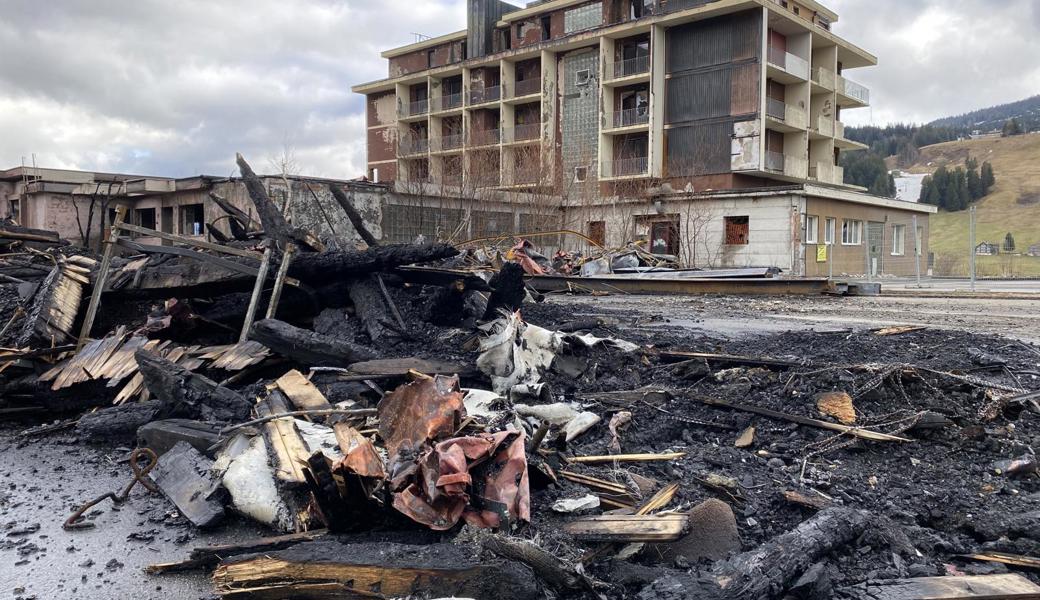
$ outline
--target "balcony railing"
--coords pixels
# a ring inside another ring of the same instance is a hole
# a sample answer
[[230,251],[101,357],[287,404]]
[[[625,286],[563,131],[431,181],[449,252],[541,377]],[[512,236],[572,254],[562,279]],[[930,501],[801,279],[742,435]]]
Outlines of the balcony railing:
[[785,155],[784,160],[784,169],[783,171],[786,176],[802,179],[807,179],[808,163],[807,159]]
[[408,117],[426,115],[429,111],[429,99],[424,99],[418,101],[412,102],[404,107],[404,113],[402,116]]
[[772,98],[767,98],[766,108],[766,112],[768,116],[778,120],[783,121],[786,119],[787,111],[787,106],[783,101]]
[[842,76],[837,76],[837,93],[856,100],[864,104],[869,104],[870,100],[870,93],[868,88],[845,78]]
[[522,97],[535,94],[540,93],[541,89],[541,78],[532,78],[515,82],[513,93],[513,97]]
[[808,61],[791,53],[769,45],[768,52],[768,62],[794,76],[803,79],[808,80],[810,75],[809,65]]
[[816,121],[814,129],[821,135],[825,137],[834,137],[834,121],[832,117],[825,117],[821,116]]
[[399,154],[403,156],[404,155],[423,154],[428,152],[430,148],[430,140],[425,138],[414,138],[406,137],[401,139],[399,147]]
[[811,80],[818,85],[828,90],[835,90],[835,73],[828,69],[820,67],[812,68],[811,75]]
[[498,129],[490,129],[486,130],[475,130],[470,132],[470,146],[487,146],[500,144],[501,138],[501,131]]
[[611,65],[608,65],[607,73],[609,80],[619,79],[648,73],[650,69],[650,56],[646,55],[615,62]]
[[603,173],[604,177],[623,177],[647,175],[649,167],[648,157],[644,156],[607,161],[603,165]]
[[528,124],[518,125],[513,128],[505,128],[503,132],[503,143],[512,143],[539,139],[541,132],[541,123],[532,123]]
[[527,185],[538,184],[540,181],[540,170],[536,168],[515,168],[510,177],[512,185]]
[[824,183],[839,185],[843,183],[844,171],[842,167],[829,163],[821,162],[809,167],[809,179],[815,180]]
[[454,134],[434,139],[432,148],[434,152],[444,151],[448,151],[462,148],[465,140],[463,134]]
[[614,111],[611,123],[612,128],[622,128],[639,125],[644,125],[649,123],[649,110],[645,107]]
[[433,109],[434,112],[445,111],[460,108],[463,103],[463,93],[455,93],[435,98],[433,104],[434,108]]
[[771,171],[783,173],[784,171],[785,157],[782,152],[771,151],[767,151],[765,155],[765,169]]
[[845,139],[845,124],[839,121],[835,121],[834,134],[834,138]]
[[501,97],[502,86],[490,86],[482,89],[474,90],[471,91],[469,97],[469,104],[474,105],[498,101]]

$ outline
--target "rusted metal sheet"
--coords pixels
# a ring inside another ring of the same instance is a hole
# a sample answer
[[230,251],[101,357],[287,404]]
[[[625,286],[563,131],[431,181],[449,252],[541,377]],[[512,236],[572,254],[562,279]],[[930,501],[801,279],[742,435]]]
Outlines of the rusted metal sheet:
[[694,295],[705,294],[754,295],[819,295],[830,289],[826,278],[813,279],[661,279],[657,278],[645,279],[624,276],[578,277],[545,276],[528,277],[528,284],[539,292],[587,291],[637,295]]

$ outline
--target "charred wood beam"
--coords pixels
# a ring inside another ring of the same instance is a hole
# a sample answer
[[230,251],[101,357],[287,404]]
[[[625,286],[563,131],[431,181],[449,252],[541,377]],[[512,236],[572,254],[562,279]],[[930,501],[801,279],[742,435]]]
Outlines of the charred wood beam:
[[313,236],[304,230],[290,226],[280,210],[270,198],[262,182],[241,154],[236,154],[236,160],[240,170],[242,178],[251,199],[258,211],[266,235],[276,240],[283,247],[292,241],[303,248],[321,252],[323,249]]
[[379,357],[368,348],[347,341],[319,334],[315,332],[298,328],[278,320],[267,319],[255,323],[251,329],[249,338],[263,344],[275,352],[306,366],[331,366],[344,367],[357,362],[372,360]]
[[240,209],[221,196],[211,191],[209,194],[210,199],[222,209],[228,215],[229,227],[233,236],[236,240],[243,241],[248,240],[248,234],[252,227],[253,221],[250,215]]
[[229,421],[240,421],[248,418],[253,405],[241,395],[203,376],[191,372],[183,367],[149,352],[139,350],[134,355],[146,386],[152,395],[168,406],[173,408],[173,412],[204,420]]
[[53,245],[67,245],[68,243],[61,240],[59,234],[53,231],[28,228],[12,225],[0,225],[0,242],[7,241],[24,241],[35,242]]
[[369,247],[374,247],[379,245],[379,241],[368,230],[361,215],[354,206],[349,196],[339,186],[330,185],[329,189],[334,198],[344,211],[356,231]]
[[378,283],[373,276],[369,277],[355,281],[349,288],[349,295],[355,309],[356,314],[373,342],[377,342],[389,336],[394,336],[393,328],[388,327],[393,321],[388,307]]
[[319,254],[303,254],[296,257],[289,271],[289,275],[304,281],[318,283],[327,282],[331,279],[364,275],[379,271],[387,271],[406,265],[429,262],[451,258],[459,253],[452,245],[438,243],[422,245],[407,244],[401,245],[386,245],[370,248],[364,251],[330,251]]

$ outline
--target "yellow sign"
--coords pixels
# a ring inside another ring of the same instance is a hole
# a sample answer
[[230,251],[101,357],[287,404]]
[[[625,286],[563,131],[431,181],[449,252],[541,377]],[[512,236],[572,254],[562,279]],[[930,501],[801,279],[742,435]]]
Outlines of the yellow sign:
[[817,262],[823,263],[828,261],[828,245],[817,245]]

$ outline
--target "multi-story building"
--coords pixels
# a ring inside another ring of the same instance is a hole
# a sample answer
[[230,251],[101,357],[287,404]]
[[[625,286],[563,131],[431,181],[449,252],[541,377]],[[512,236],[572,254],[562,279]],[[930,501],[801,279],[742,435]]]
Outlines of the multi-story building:
[[769,262],[803,274],[913,271],[905,249],[908,226],[917,223],[918,245],[925,251],[930,207],[873,197],[845,183],[839,155],[864,147],[846,138],[842,113],[869,105],[870,91],[845,75],[852,70],[877,65],[877,58],[830,31],[839,16],[814,0],[547,0],[521,8],[497,0],[469,0],[468,29],[383,52],[390,65],[388,78],[353,88],[367,97],[369,177],[376,180],[440,185],[464,195],[480,189],[558,198],[562,223],[612,245],[643,235],[654,250],[687,256],[687,262],[736,266]]

